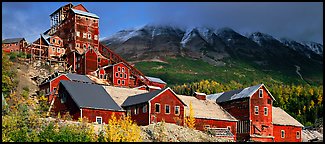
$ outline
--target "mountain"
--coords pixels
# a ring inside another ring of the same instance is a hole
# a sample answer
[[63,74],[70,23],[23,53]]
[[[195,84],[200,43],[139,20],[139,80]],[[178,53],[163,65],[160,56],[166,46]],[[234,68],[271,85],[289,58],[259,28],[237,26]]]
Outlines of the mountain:
[[315,72],[323,72],[323,45],[315,42],[300,42],[284,38],[278,39],[268,34],[260,32],[254,32],[246,36],[242,35],[231,28],[227,27],[217,29],[205,27],[194,27],[185,29],[171,26],[161,25],[144,25],[145,26],[120,31],[113,35],[102,40],[101,42],[126,59],[133,61],[157,59],[163,60],[169,57],[177,57],[181,56],[205,61],[214,66],[221,66],[230,65],[229,60],[242,61],[249,64],[258,69],[278,71],[290,75],[296,75],[299,67],[300,74],[304,76],[311,75],[315,76]]

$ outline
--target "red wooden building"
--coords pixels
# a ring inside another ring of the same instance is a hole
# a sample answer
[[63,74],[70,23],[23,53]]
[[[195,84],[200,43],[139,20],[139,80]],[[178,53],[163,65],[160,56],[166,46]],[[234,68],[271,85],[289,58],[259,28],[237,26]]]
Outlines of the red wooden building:
[[73,81],[89,83],[93,83],[87,76],[83,75],[76,74],[70,73],[65,73],[67,74],[56,72],[55,72],[47,78],[39,85],[40,91],[43,91],[45,95],[46,96],[48,97],[48,101],[49,103],[52,102],[53,96],[54,98],[54,93],[56,90],[60,81],[63,80]]
[[122,107],[127,111],[127,115],[130,115],[132,120],[133,120],[139,125],[147,125],[155,122],[159,122],[163,120],[168,123],[173,123],[181,125],[185,124],[184,123],[184,107],[186,104],[169,88],[163,88],[165,89],[157,90],[152,92],[140,94],[138,95],[130,96],[123,102]]
[[2,49],[3,51],[8,53],[13,52],[19,52],[17,51],[23,52],[23,49],[27,44],[26,40],[23,38],[9,38],[11,39],[6,39],[2,40]]
[[192,103],[193,110],[194,112],[195,124],[195,128],[198,130],[204,131],[209,130],[217,130],[219,131],[215,131],[217,137],[222,137],[229,138],[235,140],[236,140],[237,128],[237,122],[238,120],[231,115],[220,106],[218,104],[211,100],[206,100],[202,95],[198,96],[190,96],[178,95],[179,98],[183,101],[184,101],[187,106],[185,109],[186,113],[185,114],[188,118],[190,112],[189,107],[190,103]]
[[147,79],[152,82],[151,85],[152,86],[160,87],[161,88],[165,88],[167,83],[165,82],[159,78],[146,76]]
[[[230,91],[213,95],[207,96],[210,99],[216,100],[217,103],[238,120],[237,129],[237,139],[240,141],[264,141],[262,142],[274,141],[273,131],[272,116],[272,105],[274,98],[271,94],[263,84],[257,85],[242,89]],[[217,95],[216,97],[212,98],[210,97]]]
[[299,122],[279,107],[272,107],[272,111],[273,129],[274,141],[277,142],[302,142],[302,129],[304,126]]
[[60,81],[59,85],[58,92],[54,98],[54,106],[50,109],[56,114],[60,113],[62,115],[66,114],[68,111],[74,120],[78,120],[78,118],[86,118],[92,122],[96,122],[100,124],[105,123],[107,124],[113,113],[118,118],[125,114],[125,110],[122,109],[112,98],[105,90],[101,85],[85,83],[70,81]]
[[[59,37],[55,35],[53,36],[45,35],[41,34],[39,38],[31,44],[33,45],[33,48],[32,48],[30,47],[26,49],[26,52],[35,56],[40,56],[44,58],[52,59],[57,60],[61,60],[66,51],[66,50],[63,46],[63,40]],[[32,49],[34,48],[38,48],[36,49]]]

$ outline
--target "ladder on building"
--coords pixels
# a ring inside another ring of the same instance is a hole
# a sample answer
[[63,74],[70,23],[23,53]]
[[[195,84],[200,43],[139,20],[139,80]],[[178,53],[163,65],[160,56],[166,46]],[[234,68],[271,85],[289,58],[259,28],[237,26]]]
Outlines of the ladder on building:
[[147,86],[150,85],[152,85],[152,82],[148,79],[146,78],[144,74],[137,69],[131,65],[125,60],[120,56],[101,43],[99,43],[99,52],[104,56],[109,59],[109,63],[111,64],[115,64],[121,62],[125,63],[130,69],[131,73],[135,78],[135,82],[137,86],[141,86],[141,82],[142,83]]

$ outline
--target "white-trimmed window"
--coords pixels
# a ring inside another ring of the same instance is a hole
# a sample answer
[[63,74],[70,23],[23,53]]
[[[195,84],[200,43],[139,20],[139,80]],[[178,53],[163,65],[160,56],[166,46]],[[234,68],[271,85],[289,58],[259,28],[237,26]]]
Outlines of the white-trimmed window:
[[120,73],[120,78],[123,78],[123,73]]
[[102,117],[98,116],[96,116],[96,121],[98,124],[102,124]]
[[122,66],[122,72],[126,71],[125,70],[124,66],[123,68]]
[[175,113],[174,111],[175,115],[179,115],[180,113],[180,106],[175,106]]
[[60,52],[60,48],[57,48],[57,52]]
[[296,139],[300,139],[300,132],[298,130],[296,133]]
[[127,74],[124,74],[124,79],[126,79],[127,78]]
[[55,52],[55,48],[53,46],[52,51]]
[[88,34],[88,39],[91,39],[91,34]]
[[170,106],[166,104],[165,107],[165,114],[170,114]]
[[51,40],[54,42],[52,43],[55,43],[55,39]]
[[264,115],[267,116],[268,114],[268,108],[266,107],[264,107]]
[[118,79],[117,82],[119,85],[121,83],[120,79]]
[[155,103],[155,111],[156,113],[160,113],[160,104],[159,103]]
[[227,126],[227,128],[230,132],[231,130],[231,126]]
[[94,40],[98,40],[98,36],[96,35],[94,35]]
[[83,48],[86,49],[86,44],[83,44]]
[[259,112],[259,108],[260,107],[256,106],[255,105],[254,110],[255,115],[258,115],[259,114],[258,110]]
[[263,89],[259,89],[259,98],[263,98]]
[[145,113],[147,112],[147,105],[144,105],[142,108],[142,112]]
[[87,34],[85,33],[83,33],[83,38],[87,38]]
[[118,71],[120,71],[120,67],[118,65]]
[[78,30],[76,33],[77,38],[78,37],[80,37],[80,32]]
[[138,108],[139,107],[135,107],[134,110],[134,115],[137,115],[139,113]]
[[285,131],[283,130],[281,130],[281,138],[285,138]]
[[204,125],[204,129],[209,129],[210,127],[210,125]]
[[118,79],[119,76],[118,71],[117,73],[116,71],[115,75]]
[[78,43],[76,43],[76,47],[79,48],[80,44]]
[[125,85],[125,82],[126,81],[122,80],[122,85]]

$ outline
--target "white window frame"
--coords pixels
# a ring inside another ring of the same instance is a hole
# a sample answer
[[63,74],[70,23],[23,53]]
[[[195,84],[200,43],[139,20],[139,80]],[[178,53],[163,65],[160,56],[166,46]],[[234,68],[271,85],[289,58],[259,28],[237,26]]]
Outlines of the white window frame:
[[[175,106],[174,113],[175,115],[179,115],[180,113],[180,106]],[[178,108],[178,113],[176,113],[176,111]]]
[[[98,124],[102,124],[103,123],[102,118],[101,116],[96,116],[96,121]],[[102,123],[98,123],[97,119],[100,118],[100,122]]]
[[54,51],[56,50],[54,46],[52,49],[53,52],[56,52]]
[[139,113],[139,108],[137,107],[135,107],[134,111],[134,115],[138,115]]
[[120,73],[120,78],[123,78],[123,73]]
[[126,71],[125,70],[124,66],[123,68],[122,66],[122,72]]
[[[258,106],[254,106],[254,113],[255,115],[259,115],[259,107]],[[257,113],[256,114],[256,112],[257,112]]]
[[57,52],[60,52],[60,48],[57,48]]
[[76,36],[79,37],[80,37],[80,32],[78,31],[76,31]]
[[98,40],[98,36],[96,35],[94,35],[94,40]]
[[264,116],[268,116],[268,107],[264,107]]
[[118,78],[117,82],[120,86],[121,83],[121,80],[119,79]]
[[117,71],[120,72],[121,70],[120,66],[118,66]]
[[[166,104],[165,105],[165,114],[171,114],[170,113],[170,109],[171,109],[170,105]],[[168,108],[169,112],[167,113],[167,105],[169,109]]]
[[80,44],[78,43],[76,43],[76,47],[79,48],[80,46]]
[[230,132],[231,130],[231,126],[227,126],[227,128]]
[[87,38],[87,33],[83,33],[83,38]]
[[263,89],[259,89],[259,98],[263,98]]
[[88,39],[91,39],[91,34],[88,33]]
[[[160,111],[161,108],[161,105],[159,103],[155,103],[155,113],[156,113],[160,113],[161,109]],[[159,105],[159,107],[158,112],[157,111],[156,107],[157,109],[157,105]]]
[[122,85],[125,85],[125,80],[122,80]]
[[127,74],[124,74],[124,79],[127,79]]
[[[285,130],[281,130],[281,138],[285,138]],[[283,131],[283,136],[282,134]]]
[[115,75],[118,79],[119,77],[119,75],[117,71],[115,74]]
[[210,125],[204,125],[204,129],[206,129],[210,128]]
[[301,135],[300,137],[300,131],[296,131],[296,139],[300,139]]
[[144,105],[142,108],[142,113],[146,113],[147,111],[147,105]]

